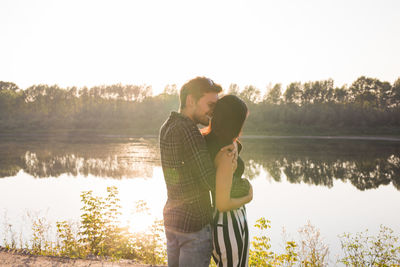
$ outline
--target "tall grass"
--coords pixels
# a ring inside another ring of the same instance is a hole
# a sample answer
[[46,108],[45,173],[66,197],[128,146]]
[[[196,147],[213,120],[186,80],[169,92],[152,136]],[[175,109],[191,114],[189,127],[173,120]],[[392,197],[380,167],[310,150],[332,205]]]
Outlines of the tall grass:
[[[147,231],[132,233],[128,231],[128,227],[122,225],[119,219],[121,215],[117,187],[107,187],[107,197],[94,196],[92,191],[85,191],[81,193],[82,211],[80,221],[57,221],[55,225],[51,223],[43,216],[38,213],[28,213],[26,217],[30,220],[32,234],[28,239],[24,239],[22,230],[19,232],[15,231],[8,217],[7,212],[3,213],[3,235],[1,240],[6,249],[16,249],[27,251],[32,254],[41,255],[61,256],[73,258],[101,258],[110,260],[129,259],[148,264],[166,264],[166,247],[164,237],[163,220],[156,220]],[[329,248],[324,242],[319,230],[309,222],[299,229],[299,240],[288,240],[284,237],[285,252],[281,253],[273,252],[268,232],[271,227],[271,222],[261,217],[255,225],[258,232],[252,239],[249,256],[249,266],[326,266],[339,263],[348,266],[400,266],[400,247],[399,238],[389,227],[381,226],[380,232],[376,235],[369,235],[367,231],[355,234],[345,233],[339,237],[342,244],[343,256],[335,262],[329,261]],[[139,201],[136,205],[136,212],[146,212],[148,209],[145,202]],[[212,261],[210,266],[216,266]]]
[[[24,249],[35,255],[62,256],[73,258],[87,258],[95,257],[113,260],[124,259],[132,259],[136,261],[151,264],[162,264],[166,263],[166,253],[163,235],[163,222],[158,220],[153,223],[148,231],[133,234],[128,231],[128,226],[120,226],[122,225],[119,219],[121,215],[117,187],[107,187],[107,197],[94,196],[92,191],[85,191],[81,193],[82,211],[80,221],[57,221],[55,225],[55,240],[50,239],[54,226],[47,221],[46,217],[37,215],[27,214],[31,220],[32,236],[26,241],[17,242],[17,235],[9,221],[6,212],[4,217],[3,230],[4,233],[3,242],[6,249]],[[145,203],[139,202],[135,209],[140,212],[145,210]]]

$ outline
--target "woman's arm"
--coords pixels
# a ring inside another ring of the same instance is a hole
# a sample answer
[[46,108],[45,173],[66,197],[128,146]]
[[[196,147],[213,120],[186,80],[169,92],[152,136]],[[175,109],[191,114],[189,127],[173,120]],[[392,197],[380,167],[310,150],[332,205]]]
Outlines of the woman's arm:
[[230,194],[232,183],[233,172],[236,167],[236,160],[232,161],[232,157],[223,152],[219,152],[215,159],[215,163],[217,167],[216,178],[216,206],[218,210],[222,212],[227,211],[238,208],[247,203],[251,201],[253,196],[251,187],[247,196],[239,198],[231,198]]

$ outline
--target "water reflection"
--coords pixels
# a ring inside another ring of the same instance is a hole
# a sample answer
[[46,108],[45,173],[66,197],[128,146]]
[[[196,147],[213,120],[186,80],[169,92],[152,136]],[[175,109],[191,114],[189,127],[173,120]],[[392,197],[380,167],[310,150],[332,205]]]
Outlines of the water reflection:
[[[280,182],[284,177],[291,183],[301,183],[332,187],[335,179],[350,183],[360,190],[372,189],[384,185],[392,184],[396,189],[400,191],[400,142],[378,141],[286,139],[242,139],[244,148],[242,154],[246,165],[245,176],[251,179],[260,176],[261,169],[268,173],[267,178]],[[63,143],[59,142],[28,142],[24,143],[0,142],[0,177],[11,177],[16,175],[21,169],[36,178],[57,177],[63,174],[117,178],[153,177],[153,167],[160,166],[158,146],[156,137],[146,139],[127,139],[116,143],[108,142]]]
[[0,153],[0,177],[6,177],[15,176],[21,169],[36,178],[57,177],[63,174],[75,176],[81,175],[86,176],[91,175],[101,177],[122,178],[145,177],[153,177],[153,167],[159,165],[159,159],[157,149],[157,143],[153,140],[137,139],[127,143],[75,144],[55,143],[1,144],[3,149],[8,150],[7,154]]
[[382,185],[392,184],[396,189],[400,190],[400,144],[395,142],[346,141],[322,140],[290,140],[286,139],[278,140],[249,140],[247,139],[243,142],[245,147],[243,154],[247,167],[245,174],[250,179],[259,175],[261,168],[268,172],[275,181],[280,182],[284,174],[290,183],[304,183],[332,187],[334,179],[339,179],[343,181],[348,181],[358,189],[363,190],[376,188]]

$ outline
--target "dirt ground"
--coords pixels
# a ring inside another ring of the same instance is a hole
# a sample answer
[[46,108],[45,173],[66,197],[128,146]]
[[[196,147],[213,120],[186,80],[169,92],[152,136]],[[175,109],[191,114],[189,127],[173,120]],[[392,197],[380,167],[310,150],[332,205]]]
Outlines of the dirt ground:
[[107,267],[111,266],[116,267],[123,267],[127,266],[134,267],[143,267],[156,266],[154,265],[145,265],[136,263],[130,260],[122,260],[117,262],[105,261],[102,260],[74,259],[58,257],[38,256],[32,255],[26,255],[22,253],[9,251],[0,251],[0,267],[14,267],[18,266],[19,267],[25,266],[46,267],[72,266],[79,267],[89,266],[92,267]]

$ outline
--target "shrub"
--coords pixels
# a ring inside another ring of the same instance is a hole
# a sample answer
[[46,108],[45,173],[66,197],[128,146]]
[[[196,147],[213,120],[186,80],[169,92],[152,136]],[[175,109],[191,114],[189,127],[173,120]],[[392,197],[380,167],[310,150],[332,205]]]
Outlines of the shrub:
[[263,266],[293,266],[298,260],[298,256],[296,252],[297,244],[293,241],[287,241],[285,249],[286,253],[280,254],[275,253],[271,251],[270,238],[266,234],[267,229],[271,228],[270,221],[266,219],[262,217],[256,221],[255,227],[259,229],[259,233],[257,236],[253,237],[253,241],[251,243],[253,247],[249,253],[249,265],[252,266],[262,267]]
[[368,230],[354,234],[346,233],[340,236],[341,242],[341,246],[344,252],[344,257],[338,260],[347,266],[400,266],[400,249],[399,238],[393,234],[393,230],[387,227],[381,225],[379,233],[376,235],[369,235]]

